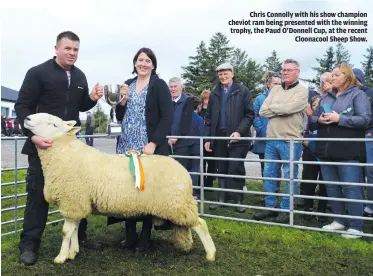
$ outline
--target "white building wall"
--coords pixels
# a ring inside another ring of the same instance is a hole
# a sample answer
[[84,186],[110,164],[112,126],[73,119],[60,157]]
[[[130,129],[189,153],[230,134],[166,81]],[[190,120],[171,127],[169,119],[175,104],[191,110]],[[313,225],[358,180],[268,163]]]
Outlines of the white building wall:
[[3,113],[5,108],[7,108],[7,114],[5,116],[11,117],[15,117],[14,104],[16,103],[5,101],[1,101],[1,113],[2,117],[4,115]]

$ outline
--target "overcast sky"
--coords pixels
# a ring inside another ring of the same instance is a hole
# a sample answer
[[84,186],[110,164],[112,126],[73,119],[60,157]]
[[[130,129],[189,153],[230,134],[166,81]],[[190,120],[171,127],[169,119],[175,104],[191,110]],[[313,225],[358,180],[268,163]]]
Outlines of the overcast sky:
[[208,42],[214,33],[221,32],[228,36],[231,46],[246,50],[249,56],[262,64],[274,48],[281,59],[292,58],[300,61],[302,78],[314,77],[315,72],[310,68],[317,65],[315,58],[321,57],[332,43],[295,43],[293,35],[231,34],[228,20],[253,19],[249,17],[250,11],[277,12],[296,11],[359,12],[372,12],[368,16],[368,43],[348,43],[344,45],[351,52],[351,63],[359,67],[367,48],[373,44],[373,1],[342,0],[328,1],[303,1],[299,0],[257,1],[191,0],[187,1],[177,0],[141,0],[129,1],[109,0],[105,1],[93,0],[76,0],[54,1],[45,0],[21,1],[3,1],[1,12],[2,21],[1,66],[1,84],[12,89],[19,90],[25,74],[28,69],[53,57],[56,36],[62,31],[70,30],[78,34],[81,40],[79,57],[76,64],[86,75],[91,89],[96,83],[120,83],[132,76],[132,59],[138,49],[144,46],[152,49],[157,57],[160,76],[166,80],[174,76],[180,76],[182,72],[181,66],[188,65],[188,56],[196,55],[196,48],[201,40]]

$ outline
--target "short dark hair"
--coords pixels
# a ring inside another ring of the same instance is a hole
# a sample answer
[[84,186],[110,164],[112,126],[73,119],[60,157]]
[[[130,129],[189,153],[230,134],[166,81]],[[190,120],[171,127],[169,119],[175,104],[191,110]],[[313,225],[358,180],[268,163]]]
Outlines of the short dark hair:
[[192,97],[194,104],[194,109],[195,111],[198,107],[199,106],[203,103],[202,102],[198,97],[192,96]]
[[80,40],[78,36],[74,33],[70,31],[66,31],[61,33],[57,36],[56,42],[58,43],[61,39],[66,38],[70,39],[68,40],[76,41],[80,42]]
[[154,53],[151,49],[143,47],[144,48],[139,49],[135,56],[134,56],[133,60],[133,64],[134,68],[132,74],[137,74],[137,71],[135,65],[138,58],[141,53],[145,53],[151,60],[153,64],[154,68],[151,73],[151,75],[155,75],[156,73],[157,65],[157,61],[156,57]]

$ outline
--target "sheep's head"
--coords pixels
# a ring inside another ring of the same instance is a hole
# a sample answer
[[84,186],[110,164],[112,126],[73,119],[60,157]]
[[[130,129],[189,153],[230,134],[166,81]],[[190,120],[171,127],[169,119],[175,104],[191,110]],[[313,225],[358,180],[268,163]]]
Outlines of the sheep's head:
[[75,135],[82,127],[73,127],[77,122],[73,120],[69,121],[65,121],[55,116],[51,115],[47,113],[36,113],[38,114],[28,115],[24,121],[24,127],[28,129],[36,135],[46,138],[50,139],[54,139],[58,136],[68,134]]

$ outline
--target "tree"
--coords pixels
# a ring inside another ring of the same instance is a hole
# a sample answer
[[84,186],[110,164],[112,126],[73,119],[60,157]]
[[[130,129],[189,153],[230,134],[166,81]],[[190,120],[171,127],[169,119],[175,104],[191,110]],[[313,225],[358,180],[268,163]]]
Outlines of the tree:
[[282,68],[282,65],[277,56],[277,54],[275,50],[273,50],[272,53],[272,55],[266,59],[264,66],[263,66],[266,71],[268,71],[281,72]]
[[233,47],[229,46],[229,41],[225,35],[219,32],[215,34],[214,34],[210,41],[210,44],[208,48],[209,62],[209,68],[208,75],[210,82],[215,84],[218,80],[216,72],[216,67],[225,62],[229,62],[233,53]]
[[346,50],[342,43],[338,43],[336,46],[335,55],[335,65],[342,63],[346,63],[353,67],[352,63],[351,65],[350,63],[350,59],[351,55],[349,53],[347,49]]
[[367,53],[367,55],[363,55],[366,60],[362,62],[361,63],[363,68],[362,69],[364,73],[365,77],[365,84],[370,87],[373,87],[373,48],[371,45],[370,47],[366,49]]
[[184,88],[185,92],[197,95],[199,91],[210,88],[211,85],[208,80],[208,72],[210,68],[209,63],[209,57],[205,42],[201,41],[197,48],[197,56],[191,56],[188,58],[190,62],[188,66],[182,67],[184,71],[181,78],[185,79]]
[[200,43],[197,48],[197,52],[196,56],[189,56],[189,66],[182,67],[183,71],[182,77],[184,80],[184,88],[185,92],[199,96],[203,89],[207,89],[212,90],[217,83],[218,79],[216,71],[216,67],[225,62],[230,62],[234,69],[235,80],[242,83],[249,88],[254,95],[260,91],[261,80],[263,73],[262,66],[257,63],[253,60],[248,58],[247,52],[230,46],[227,37],[221,33],[215,33],[212,37],[208,46],[202,41]]
[[321,75],[325,72],[331,72],[336,62],[334,50],[332,46],[330,46],[325,53],[323,58],[316,58],[316,61],[320,64],[318,65],[320,66],[311,68],[316,71],[317,71],[317,73],[316,77],[312,80],[305,80],[305,81],[319,85],[319,80]]
[[104,112],[99,102],[94,109],[93,114],[93,115],[95,119],[96,128],[94,132],[99,133],[106,133],[107,131],[108,121],[108,117]]
[[235,69],[235,81],[240,82],[247,87],[252,94],[252,97],[255,98],[258,94],[262,92],[264,85],[262,79],[264,72],[263,67],[254,60],[250,58],[249,58],[244,66],[238,68],[238,69],[239,70]]
[[231,59],[233,47],[229,46],[229,41],[226,36],[221,33],[215,33],[210,41],[210,44],[207,49],[205,41],[201,41],[197,48],[197,52],[196,56],[189,56],[189,65],[181,68],[185,71],[182,75],[184,81],[184,91],[198,96],[203,89],[212,89],[217,80],[216,67],[222,63],[227,62]]

